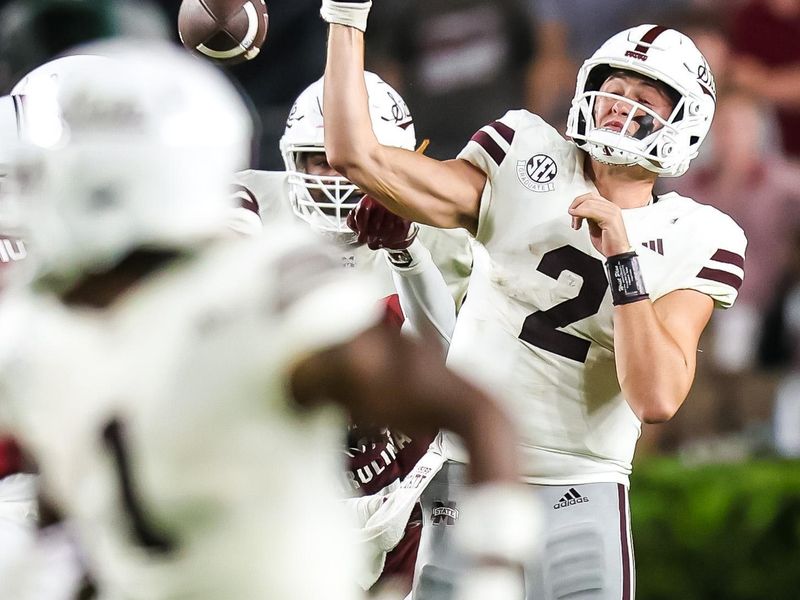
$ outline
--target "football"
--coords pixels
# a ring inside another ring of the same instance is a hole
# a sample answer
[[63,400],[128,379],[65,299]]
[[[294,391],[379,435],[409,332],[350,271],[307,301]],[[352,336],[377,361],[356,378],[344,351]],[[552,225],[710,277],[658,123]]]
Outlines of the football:
[[186,48],[220,63],[231,64],[253,59],[259,52],[267,36],[268,18],[267,8],[264,0],[183,0],[179,9],[178,22],[178,30],[181,41]]

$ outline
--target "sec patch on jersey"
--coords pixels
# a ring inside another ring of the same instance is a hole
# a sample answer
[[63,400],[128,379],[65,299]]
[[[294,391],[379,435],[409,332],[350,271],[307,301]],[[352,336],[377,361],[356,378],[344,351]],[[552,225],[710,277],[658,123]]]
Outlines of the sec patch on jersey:
[[252,59],[257,56],[266,38],[268,23],[268,12],[264,0],[183,0],[179,9],[178,22],[178,30],[181,41],[186,48],[217,62],[227,64],[234,64]]

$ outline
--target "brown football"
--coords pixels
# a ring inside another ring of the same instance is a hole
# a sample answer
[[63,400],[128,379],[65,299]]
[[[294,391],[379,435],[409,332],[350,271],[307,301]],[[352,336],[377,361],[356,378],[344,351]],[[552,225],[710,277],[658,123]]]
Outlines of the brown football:
[[220,63],[231,64],[253,59],[257,55],[266,38],[268,22],[267,8],[264,0],[183,0],[179,9],[178,30],[181,41],[186,48]]

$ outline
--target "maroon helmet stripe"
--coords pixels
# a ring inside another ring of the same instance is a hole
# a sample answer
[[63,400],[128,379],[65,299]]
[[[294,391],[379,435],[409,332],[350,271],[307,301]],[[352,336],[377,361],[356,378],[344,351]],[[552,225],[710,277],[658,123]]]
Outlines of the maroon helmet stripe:
[[739,289],[742,283],[742,278],[727,271],[714,269],[704,267],[697,275],[698,278],[705,279],[728,285],[737,290]]
[[502,162],[506,155],[506,153],[489,134],[484,131],[479,131],[472,136],[471,140],[479,144],[489,155],[498,167]]
[[492,128],[499,133],[504,140],[509,144],[511,144],[515,135],[515,131],[503,123],[499,121],[495,121],[488,126]]
[[712,260],[732,265],[744,269],[744,258],[740,255],[730,251],[722,249],[718,249],[711,259]]
[[632,585],[631,562],[629,543],[629,533],[626,492],[624,485],[618,483],[618,497],[621,550],[622,554],[621,558],[622,564],[622,600],[632,600]]
[[662,33],[668,29],[662,26],[655,26],[646,32],[635,49],[635,52],[646,54],[650,46],[657,37]]

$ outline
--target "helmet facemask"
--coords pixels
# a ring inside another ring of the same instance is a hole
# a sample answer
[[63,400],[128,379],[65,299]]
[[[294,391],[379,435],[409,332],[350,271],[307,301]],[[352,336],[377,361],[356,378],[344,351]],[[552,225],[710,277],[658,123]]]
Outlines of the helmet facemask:
[[[325,78],[320,78],[301,93],[296,100],[288,116],[285,130],[280,142],[280,148],[287,173],[290,204],[295,215],[321,234],[330,236],[343,243],[356,243],[356,236],[346,224],[347,217],[363,195],[358,188],[347,179],[326,169],[326,173],[315,175],[307,172],[306,163],[307,157],[312,154],[324,154],[323,83]],[[414,150],[416,141],[413,123],[410,112],[402,98],[397,92],[373,73],[365,72],[364,76],[367,90],[370,118],[373,131],[378,141],[382,145]]]
[[[684,173],[707,135],[713,116],[716,98],[714,81],[706,60],[688,37],[674,30],[654,25],[641,25],[613,35],[579,69],[575,94],[570,109],[566,134],[579,146],[600,162],[630,166],[638,165],[661,176],[676,177]],[[673,101],[669,116],[661,116],[634,99],[611,94],[600,90],[606,80],[618,71],[653,83]],[[598,100],[606,98],[625,101],[628,106],[628,115],[620,116],[621,132],[597,126],[595,111]]]
[[283,155],[286,168],[290,202],[295,215],[311,226],[314,230],[334,237],[338,240],[347,243],[355,239],[355,235],[346,223],[347,216],[359,201],[362,195],[358,187],[342,176],[329,174],[321,175],[307,173],[307,157],[313,154],[324,154],[324,148],[315,145],[299,146],[293,145],[284,149]]
[[[688,145],[684,139],[685,135],[677,125],[684,113],[685,98],[676,93],[668,94],[673,102],[673,108],[667,117],[661,116],[653,109],[630,98],[598,89],[586,91],[573,100],[573,114],[577,114],[577,125],[570,135],[598,162],[615,165],[640,165],[659,174],[665,174],[682,168],[681,163],[695,157],[680,154],[677,149]],[[595,109],[600,97],[627,105],[627,113],[619,116],[622,126],[620,130],[602,127],[595,123]]]

